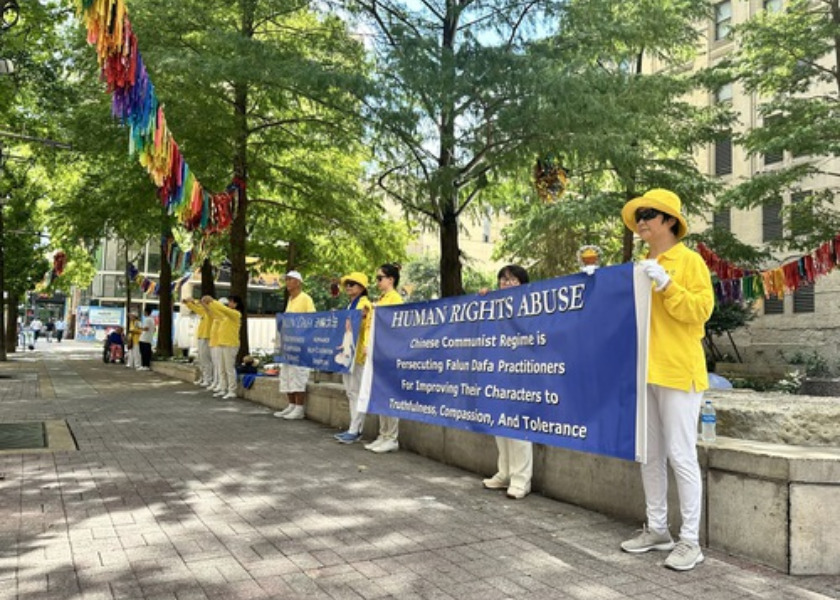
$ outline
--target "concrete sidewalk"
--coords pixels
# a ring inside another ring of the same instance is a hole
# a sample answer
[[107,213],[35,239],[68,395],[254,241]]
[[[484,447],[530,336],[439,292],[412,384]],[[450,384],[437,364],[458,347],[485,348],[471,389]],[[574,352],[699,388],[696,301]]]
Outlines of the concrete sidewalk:
[[632,535],[639,524],[617,522],[596,513],[534,495],[520,502],[481,488],[480,477],[406,452],[378,455],[334,442],[331,430],[310,422],[276,420],[267,409],[244,401],[220,401],[195,386],[101,362],[100,345],[40,343],[36,351],[15,355],[0,368],[0,422],[67,420],[80,450],[36,453],[0,452],[0,599],[126,599],[367,598],[489,600],[508,598],[548,599],[675,598],[729,599],[740,598],[840,598],[840,577],[793,578],[711,551],[704,564],[688,574],[664,569],[662,552],[633,557],[618,550],[620,541]]

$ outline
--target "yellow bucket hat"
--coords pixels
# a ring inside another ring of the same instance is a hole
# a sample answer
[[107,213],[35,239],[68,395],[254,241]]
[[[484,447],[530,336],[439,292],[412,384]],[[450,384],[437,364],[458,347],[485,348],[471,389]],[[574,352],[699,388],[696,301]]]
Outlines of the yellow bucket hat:
[[363,287],[367,289],[369,281],[368,278],[364,273],[358,272],[351,272],[341,278],[340,282],[341,286],[344,286],[346,282],[351,281],[359,284]]
[[664,189],[658,188],[646,192],[643,196],[635,198],[627,202],[622,209],[621,216],[626,226],[632,231],[636,231],[635,211],[640,208],[653,208],[671,216],[678,220],[679,224],[677,239],[682,239],[688,232],[688,223],[681,213],[681,200],[674,192]]

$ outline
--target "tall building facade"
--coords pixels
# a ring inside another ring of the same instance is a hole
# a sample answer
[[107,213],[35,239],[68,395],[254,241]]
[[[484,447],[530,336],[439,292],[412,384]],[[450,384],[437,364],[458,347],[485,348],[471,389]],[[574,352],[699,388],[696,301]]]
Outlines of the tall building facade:
[[[802,287],[782,299],[766,298],[755,303],[756,319],[733,335],[738,348],[747,363],[785,363],[797,356],[817,354],[836,370],[840,369],[840,275],[836,271],[817,280],[814,285]],[[710,226],[726,229],[744,243],[760,248],[779,238],[797,224],[789,209],[814,191],[837,184],[824,174],[802,181],[796,189],[784,192],[782,202],[752,210],[723,210],[692,221],[692,230],[701,231]],[[785,7],[783,0],[724,0],[713,5],[713,17],[701,27],[701,41],[693,66],[696,70],[714,66],[734,53],[736,42],[731,34],[733,28],[765,11],[782,11]],[[750,155],[728,137],[696,153],[696,162],[702,171],[720,179],[726,185],[735,185],[762,172],[796,164],[806,159],[785,151],[776,154]],[[759,107],[766,99],[747,92],[736,82],[721,87],[713,93],[696,93],[691,100],[699,105],[729,103],[738,117],[737,127],[743,131],[763,125]],[[779,252],[762,268],[770,269],[801,257],[801,252]],[[824,171],[840,172],[840,162],[834,157],[825,157]],[[728,340],[722,338],[719,349],[734,355]],[[828,89],[810,88],[809,94],[827,93]],[[826,66],[835,68],[834,58],[826,57]],[[649,67],[655,70],[660,66],[651,61]]]

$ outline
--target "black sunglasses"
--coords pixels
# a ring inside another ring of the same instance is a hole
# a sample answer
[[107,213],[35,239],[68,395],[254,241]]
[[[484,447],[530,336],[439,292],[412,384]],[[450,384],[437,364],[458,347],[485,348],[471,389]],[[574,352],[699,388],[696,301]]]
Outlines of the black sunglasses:
[[344,285],[346,287],[350,287],[359,286],[360,284],[356,283],[358,282],[350,281],[346,281]]
[[635,211],[635,219],[636,223],[640,222],[641,220],[650,221],[661,215],[666,216],[666,214],[656,209],[650,208],[642,208]]

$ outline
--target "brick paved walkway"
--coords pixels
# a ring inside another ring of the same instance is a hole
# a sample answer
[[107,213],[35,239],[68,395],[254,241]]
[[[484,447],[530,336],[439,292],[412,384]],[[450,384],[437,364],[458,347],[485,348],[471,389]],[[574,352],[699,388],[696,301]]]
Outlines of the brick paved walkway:
[[185,383],[100,362],[98,346],[41,343],[38,349],[0,367],[0,407],[1,421],[67,419],[78,443],[80,451],[33,454],[0,453],[0,599],[295,599],[539,599],[686,598],[711,600],[743,598],[788,599],[840,598],[840,578],[791,578],[717,552],[708,552],[706,563],[689,573],[674,573],[662,567],[663,554],[632,556],[619,552],[618,542],[632,534],[635,526],[535,495],[519,502],[482,489],[477,476],[404,452],[382,456],[334,442],[331,430],[307,421],[288,422],[272,418],[268,410],[244,401],[220,401]]

